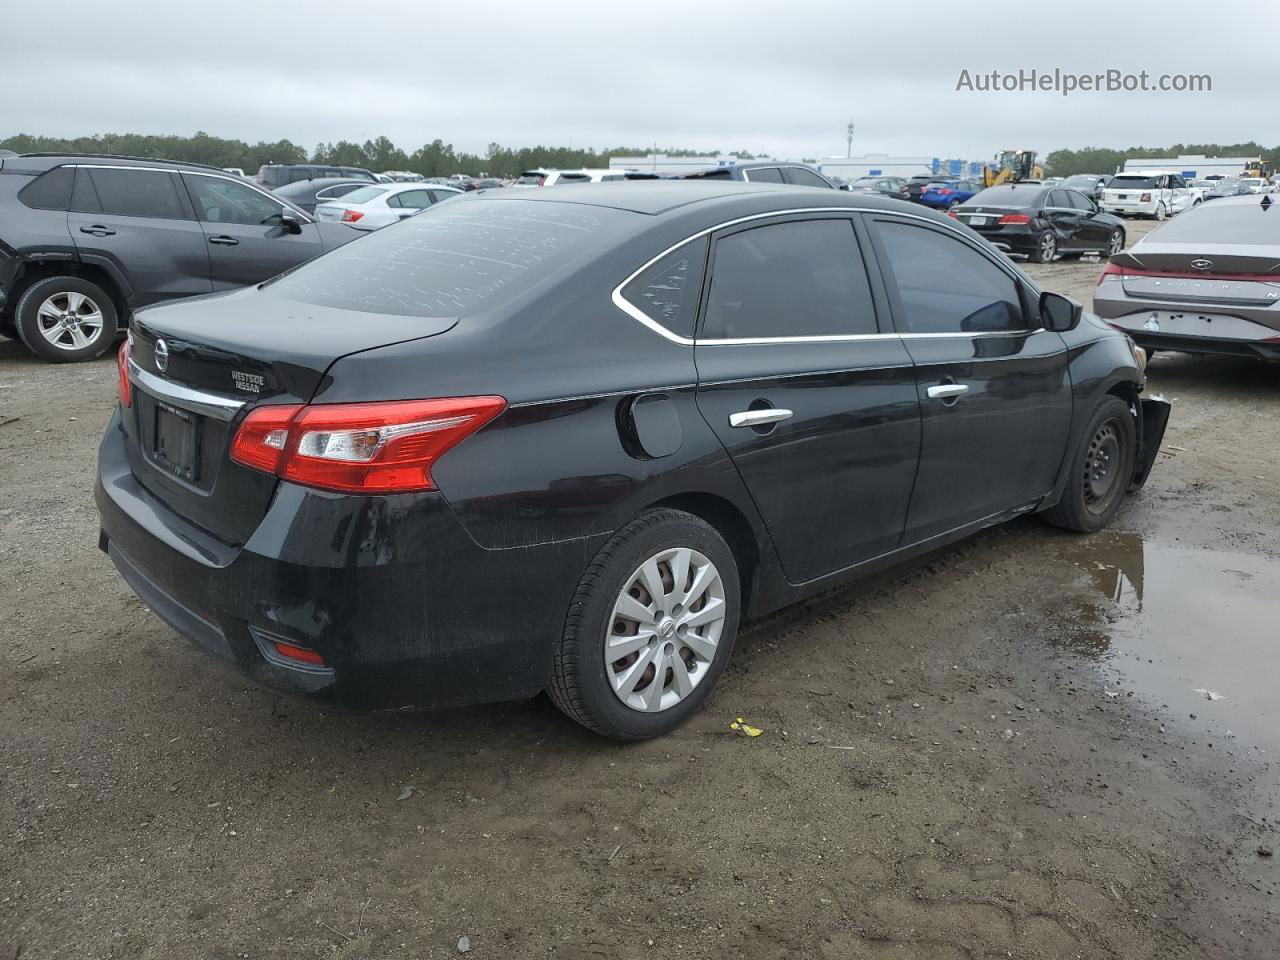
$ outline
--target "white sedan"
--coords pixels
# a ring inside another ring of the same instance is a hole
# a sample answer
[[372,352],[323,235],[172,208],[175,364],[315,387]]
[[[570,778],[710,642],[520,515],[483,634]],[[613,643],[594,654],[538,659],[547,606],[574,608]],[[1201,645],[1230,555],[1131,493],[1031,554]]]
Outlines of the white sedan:
[[400,183],[396,184],[377,184],[359,188],[331,202],[318,204],[315,209],[316,218],[321,221],[340,221],[362,230],[375,230],[407,218],[430,206],[455,196],[461,195],[463,191],[452,187],[434,184]]

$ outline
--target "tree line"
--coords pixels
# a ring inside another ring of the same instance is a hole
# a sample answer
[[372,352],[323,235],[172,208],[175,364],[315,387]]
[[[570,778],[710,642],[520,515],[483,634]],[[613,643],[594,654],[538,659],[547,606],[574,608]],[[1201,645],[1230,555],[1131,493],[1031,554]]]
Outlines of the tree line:
[[1069,176],[1081,173],[1110,174],[1122,169],[1125,159],[1151,159],[1184,155],[1203,155],[1211,157],[1263,157],[1263,166],[1272,171],[1280,160],[1280,147],[1266,148],[1254,142],[1232,144],[1177,144],[1167,147],[1132,147],[1124,150],[1095,147],[1088,147],[1077,150],[1060,149],[1049,153],[1044,159],[1045,171],[1056,176]]
[[[359,143],[345,140],[319,144],[310,152],[289,140],[251,144],[241,140],[215,137],[202,131],[190,137],[134,134],[103,134],[69,139],[19,134],[0,140],[0,147],[20,153],[43,152],[96,153],[182,161],[239,168],[252,176],[262,164],[315,162],[367,168],[374,171],[409,170],[431,178],[456,174],[483,175],[510,178],[535,167],[567,168],[606,167],[612,156],[642,156],[652,152],[653,147],[622,147],[600,150],[545,146],[510,148],[492,142],[483,155],[459,151],[439,138],[408,153],[385,136]],[[672,148],[657,151],[674,156],[717,155],[719,151]],[[736,151],[731,154],[741,159],[752,159],[750,152]]]

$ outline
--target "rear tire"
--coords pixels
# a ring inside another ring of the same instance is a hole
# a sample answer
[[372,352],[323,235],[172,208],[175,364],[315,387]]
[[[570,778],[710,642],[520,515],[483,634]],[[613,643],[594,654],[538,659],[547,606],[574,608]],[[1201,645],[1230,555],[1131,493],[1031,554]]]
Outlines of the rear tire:
[[1046,230],[1037,239],[1035,247],[1030,257],[1033,262],[1040,263],[1052,263],[1057,257],[1057,240],[1053,232]]
[[1116,228],[1109,236],[1106,248],[1101,255],[1107,259],[1118,254],[1123,251],[1125,243],[1125,234],[1122,229]]
[[106,352],[114,343],[118,330],[118,317],[115,305],[108,293],[96,284],[75,276],[56,276],[39,280],[24,291],[15,310],[16,329],[22,341],[35,355],[52,362],[76,362],[92,359]]
[[597,733],[617,740],[634,741],[665,735],[687,720],[706,700],[729,659],[737,632],[741,602],[738,570],[732,551],[714,528],[691,514],[669,509],[647,511],[618,531],[601,549],[584,574],[570,606],[561,640],[554,651],[549,696],[567,716]]
[[1046,522],[1066,529],[1087,533],[1097,532],[1107,526],[1118,511],[1133,478],[1136,461],[1137,428],[1134,414],[1126,401],[1110,394],[1099,404],[1067,466],[1068,478],[1059,503],[1041,513]]
[[1159,203],[1153,217],[1157,221],[1164,221],[1167,217],[1167,212],[1163,203]]

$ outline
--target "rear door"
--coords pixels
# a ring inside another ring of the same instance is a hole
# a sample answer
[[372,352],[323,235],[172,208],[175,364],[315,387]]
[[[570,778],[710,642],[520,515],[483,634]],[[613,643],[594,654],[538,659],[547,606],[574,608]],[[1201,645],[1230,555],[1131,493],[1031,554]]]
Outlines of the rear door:
[[1052,489],[1064,454],[1072,407],[1065,343],[1058,334],[1041,330],[1031,308],[1034,299],[1013,270],[954,231],[890,216],[875,216],[871,219],[877,257],[888,290],[895,325],[915,363],[923,422],[920,459],[903,544],[915,543],[1034,502]]
[[170,299],[211,292],[210,264],[203,233],[195,220],[177,174],[171,170],[88,164],[77,167],[67,224],[81,260],[102,266],[128,282],[129,305],[134,308]]
[[853,217],[822,214],[750,223],[714,234],[702,317],[695,345],[699,409],[733,459],[771,534],[787,577],[795,583],[810,580],[895,549],[901,537],[920,440],[920,415],[911,361],[901,340],[877,321],[885,305],[870,283]]
[[1105,248],[1113,228],[1111,224],[1100,219],[1098,207],[1089,197],[1077,190],[1064,190],[1068,202],[1077,210],[1078,226],[1078,240],[1082,248],[1101,250]]
[[218,290],[259,283],[318,255],[325,250],[317,225],[310,222],[301,223],[301,233],[291,233],[283,226],[282,216],[293,212],[272,197],[241,182],[217,175],[188,172],[182,175],[204,232],[214,289]]

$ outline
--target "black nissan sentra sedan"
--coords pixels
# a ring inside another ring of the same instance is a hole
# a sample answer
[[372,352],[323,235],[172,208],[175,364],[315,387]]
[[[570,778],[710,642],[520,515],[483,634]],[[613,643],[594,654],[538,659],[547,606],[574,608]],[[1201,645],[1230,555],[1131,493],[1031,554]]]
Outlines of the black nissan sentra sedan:
[[1149,471],[1169,416],[1166,403],[1142,399],[1144,357],[1128,338],[1035,284],[973,232],[940,215],[897,201],[789,186],[652,182],[570,191],[514,191],[462,196],[258,286],[139,311],[119,361],[120,401],[101,445],[97,492],[102,546],[131,588],[178,632],[264,682],[366,708],[463,704],[548,693],[570,717],[611,738],[638,739],[667,733],[699,707],[724,669],[741,622],[1026,512],[1079,532],[1101,529]]

